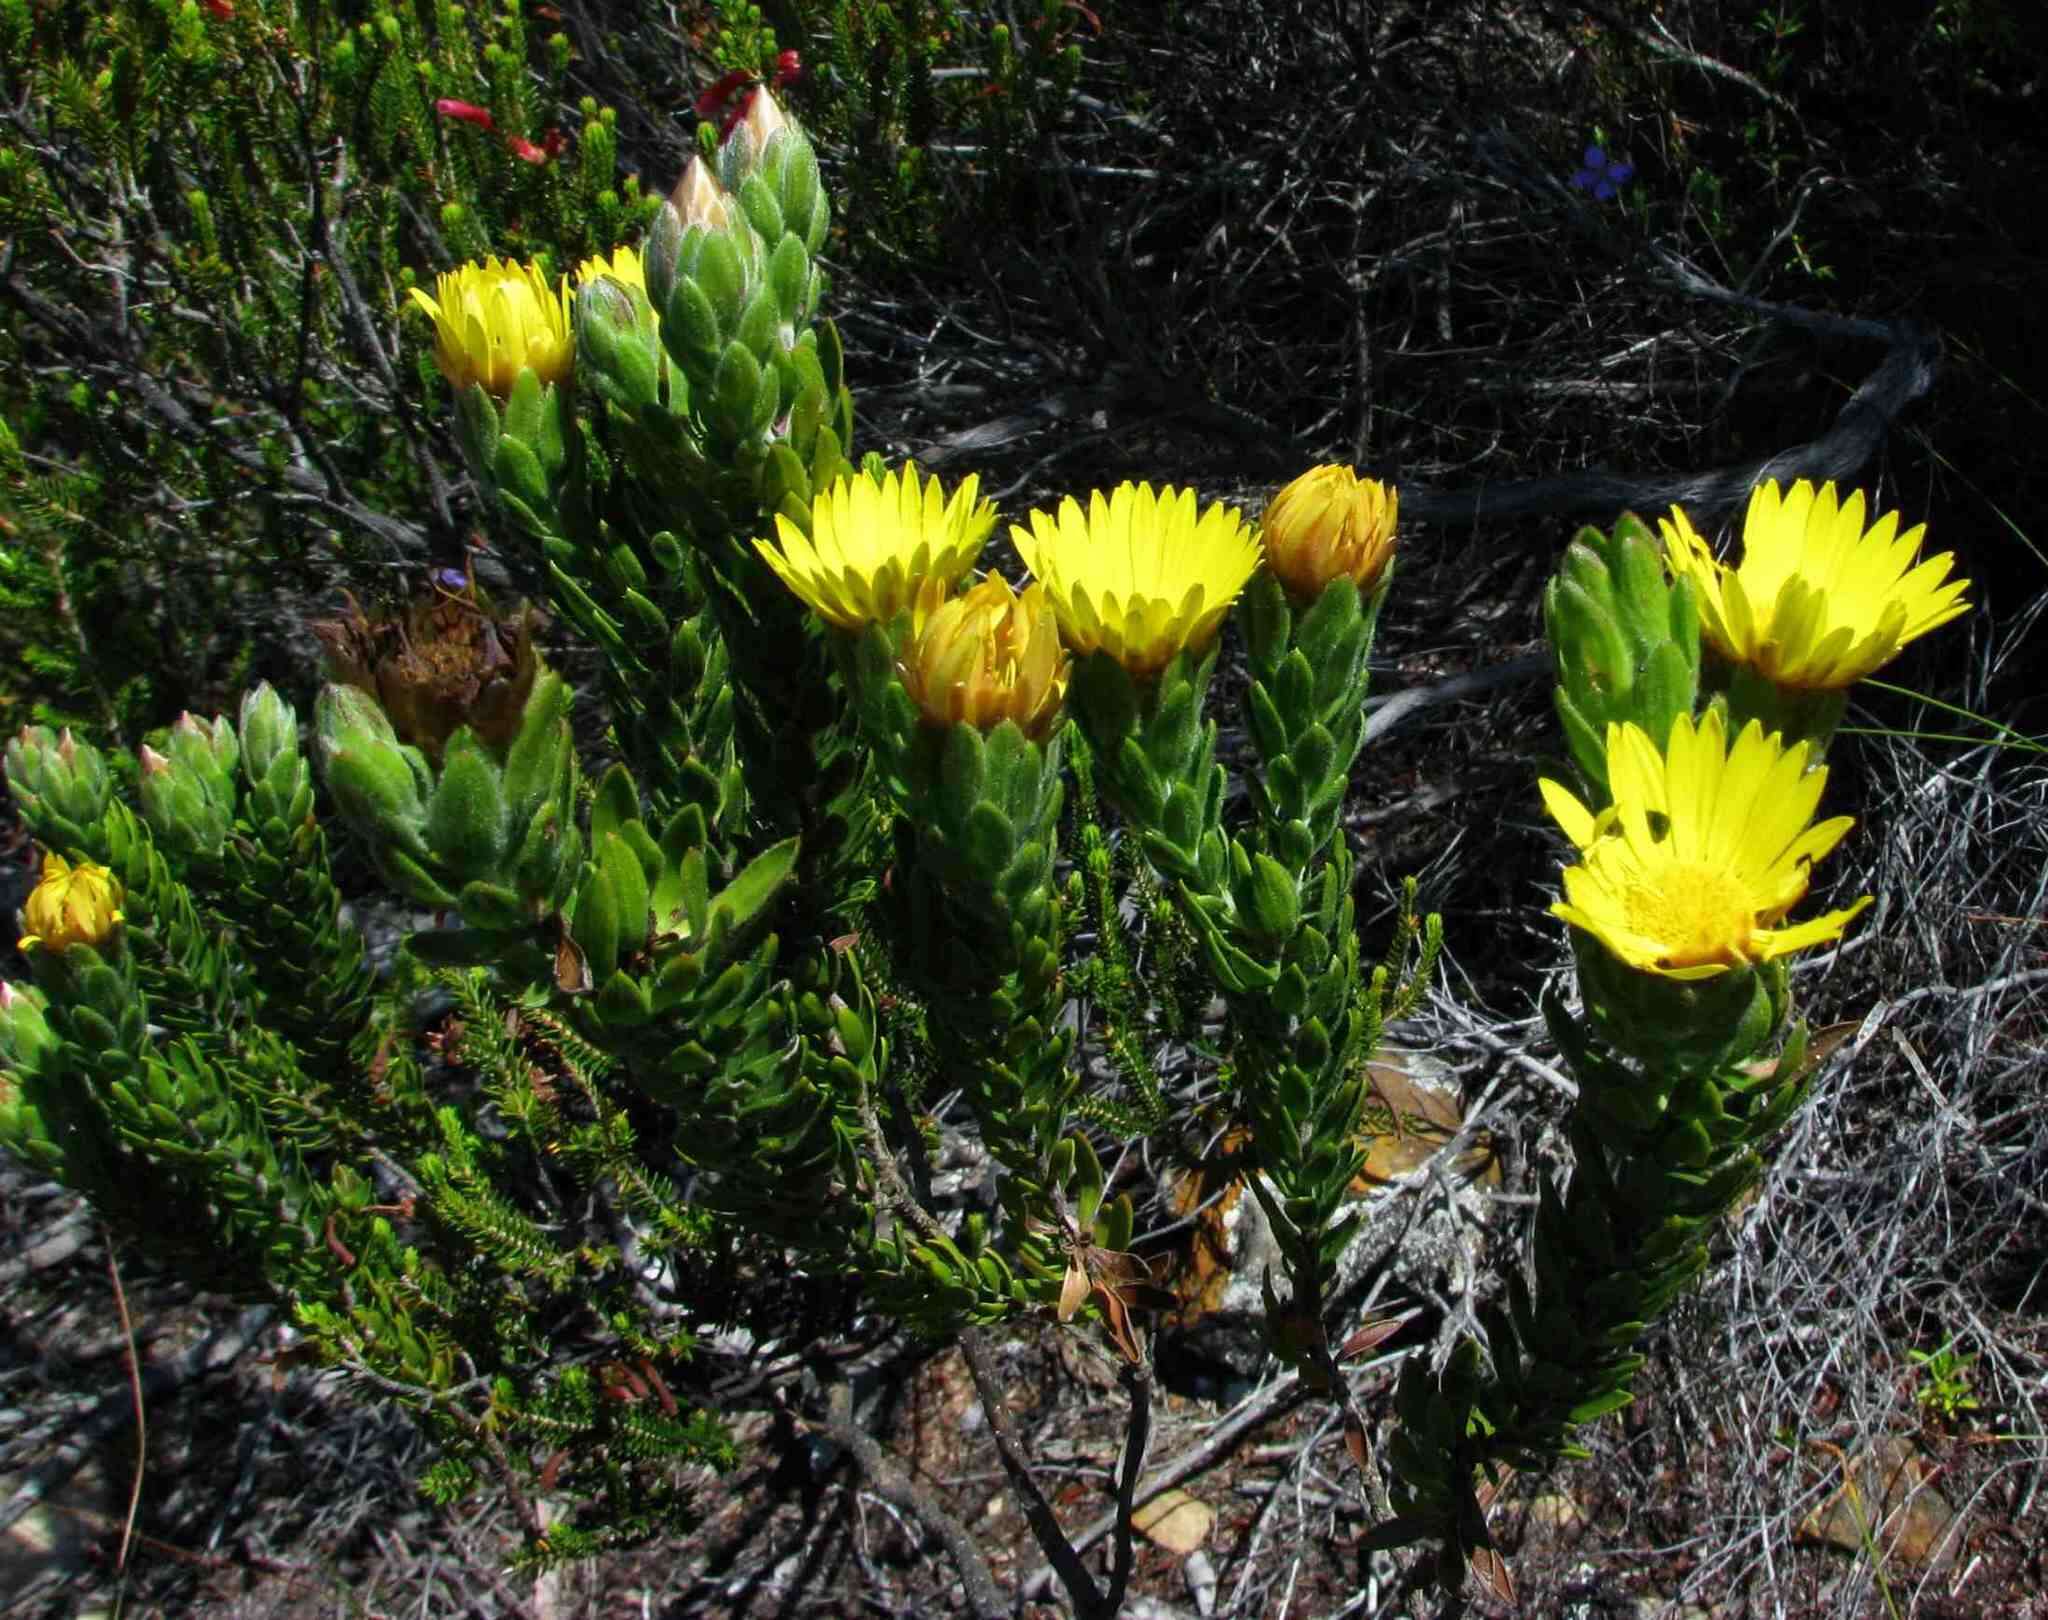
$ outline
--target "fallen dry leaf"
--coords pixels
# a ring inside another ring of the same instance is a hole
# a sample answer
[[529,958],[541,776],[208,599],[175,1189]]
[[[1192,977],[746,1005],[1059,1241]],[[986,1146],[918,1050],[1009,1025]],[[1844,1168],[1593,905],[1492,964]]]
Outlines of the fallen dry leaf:
[[[1366,1149],[1366,1162],[1349,1188],[1353,1196],[1364,1197],[1420,1168],[1455,1135],[1463,1123],[1463,1112],[1455,1096],[1417,1080],[1382,1058],[1370,1064],[1372,1088],[1361,1125],[1361,1140]],[[1459,1178],[1500,1184],[1501,1167],[1486,1133],[1479,1133],[1459,1156],[1453,1168]]]
[[1202,1546],[1214,1522],[1214,1512],[1209,1506],[1180,1489],[1170,1489],[1135,1510],[1132,1517],[1133,1527],[1148,1540],[1170,1552],[1184,1556]]

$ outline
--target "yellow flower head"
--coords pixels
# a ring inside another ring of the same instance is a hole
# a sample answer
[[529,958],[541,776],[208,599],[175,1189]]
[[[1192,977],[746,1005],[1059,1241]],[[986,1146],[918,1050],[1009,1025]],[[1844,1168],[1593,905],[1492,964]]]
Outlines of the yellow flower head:
[[1732,661],[1749,665],[1778,686],[1835,691],[1851,685],[1892,659],[1905,643],[1967,612],[1967,580],[1950,580],[1952,552],[1918,561],[1925,525],[1898,533],[1899,513],[1886,513],[1866,533],[1864,496],[1859,490],[1841,503],[1832,481],[1817,490],[1804,479],[1785,492],[1772,480],[1753,491],[1744,526],[1742,560],[1733,570],[1717,562],[1680,508],[1660,522],[1673,575],[1692,577],[1698,589],[1703,632],[1718,652]]
[[578,288],[607,275],[644,295],[646,288],[641,258],[637,250],[630,245],[621,245],[609,256],[599,255],[584,259],[577,267],[574,280]]
[[436,363],[451,385],[460,390],[475,382],[500,399],[508,397],[522,369],[531,368],[543,384],[559,383],[569,374],[572,351],[565,285],[550,289],[538,266],[491,258],[480,264],[473,262],[439,276],[434,297],[414,287],[409,296],[435,321]]
[[941,728],[965,722],[986,734],[1008,719],[1035,741],[1044,738],[1056,723],[1067,682],[1070,659],[1061,645],[1055,616],[1042,584],[1032,584],[1018,597],[1000,575],[993,575],[937,608],[907,649],[899,672],[927,722]]
[[1393,556],[1398,509],[1398,491],[1373,480],[1360,478],[1352,467],[1331,464],[1314,468],[1283,487],[1268,506],[1260,526],[1267,566],[1283,586],[1297,597],[1314,599],[1337,578],[1347,578],[1363,592],[1377,585]]
[[936,477],[921,483],[914,463],[877,482],[864,474],[855,474],[821,494],[813,505],[810,537],[784,515],[775,517],[779,545],[757,538],[754,545],[784,583],[821,617],[842,630],[857,631],[872,623],[887,624],[897,613],[916,604],[923,589],[929,603],[931,586],[948,587],[972,566],[994,525],[994,504],[977,500],[978,477],[970,474],[947,500]]
[[1825,769],[1808,770],[1809,743],[1788,749],[1752,719],[1729,748],[1719,712],[1710,710],[1698,727],[1684,714],[1675,721],[1665,753],[1635,724],[1609,726],[1606,751],[1614,806],[1597,817],[1557,781],[1539,783],[1546,806],[1579,851],[1579,863],[1563,872],[1566,899],[1552,906],[1553,913],[1592,935],[1628,966],[1680,980],[1710,977],[1839,937],[1847,923],[1872,901],[1866,895],[1849,908],[1789,927],[1775,926],[1806,893],[1811,865],[1834,847],[1853,825],[1846,816],[1810,825],[1826,781]]
[[1125,483],[1108,495],[1093,491],[1086,513],[1071,496],[1062,501],[1056,517],[1039,510],[1029,514],[1030,530],[1013,525],[1012,536],[1031,573],[1045,584],[1066,642],[1080,655],[1103,649],[1135,677],[1159,672],[1183,649],[1199,652],[1207,646],[1260,561],[1259,542],[1239,511],[1216,501],[1198,514],[1194,490]]
[[22,915],[27,931],[17,947],[25,953],[33,946],[60,952],[75,944],[100,945],[121,921],[122,885],[109,869],[87,862],[74,868],[58,854],[46,853],[41,879],[24,904]]

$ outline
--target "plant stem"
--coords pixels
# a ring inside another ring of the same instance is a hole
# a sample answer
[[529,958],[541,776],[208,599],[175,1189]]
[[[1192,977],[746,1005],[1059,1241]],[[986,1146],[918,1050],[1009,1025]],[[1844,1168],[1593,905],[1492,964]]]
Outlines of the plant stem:
[[1006,1417],[981,1335],[970,1328],[961,1334],[961,1347],[1006,1473],[1018,1496],[1034,1535],[1052,1563],[1081,1620],[1111,1620],[1118,1604],[1104,1605],[1103,1596],[1061,1528],[1057,1518],[1029,1468]]

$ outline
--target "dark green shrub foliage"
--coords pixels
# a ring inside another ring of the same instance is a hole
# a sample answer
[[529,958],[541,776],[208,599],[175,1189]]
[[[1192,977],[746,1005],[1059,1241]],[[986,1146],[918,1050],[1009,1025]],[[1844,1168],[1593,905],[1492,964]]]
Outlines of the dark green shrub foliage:
[[421,323],[399,315],[412,279],[480,253],[549,254],[557,268],[638,235],[652,201],[619,167],[611,110],[561,104],[571,47],[564,34],[530,30],[520,11],[438,1],[336,6],[309,0],[123,0],[87,7],[0,0],[0,89],[17,115],[0,147],[0,230],[11,243],[0,285],[0,407],[13,429],[0,448],[0,600],[10,630],[0,699],[39,719],[87,718],[128,732],[236,686],[257,668],[288,673],[277,625],[334,572],[449,552],[465,539],[472,516],[424,400],[433,365]]

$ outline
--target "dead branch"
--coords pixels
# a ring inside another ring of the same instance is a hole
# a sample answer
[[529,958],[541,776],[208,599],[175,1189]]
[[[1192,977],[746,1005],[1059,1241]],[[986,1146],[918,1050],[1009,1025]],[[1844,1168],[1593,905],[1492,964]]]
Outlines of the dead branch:
[[974,1620],[1005,1620],[1011,1611],[968,1529],[923,1488],[852,1417],[850,1386],[841,1382],[832,1389],[830,1419],[810,1424],[853,1456],[869,1486],[891,1504],[911,1513],[925,1530],[946,1551],[961,1579],[963,1592]]

